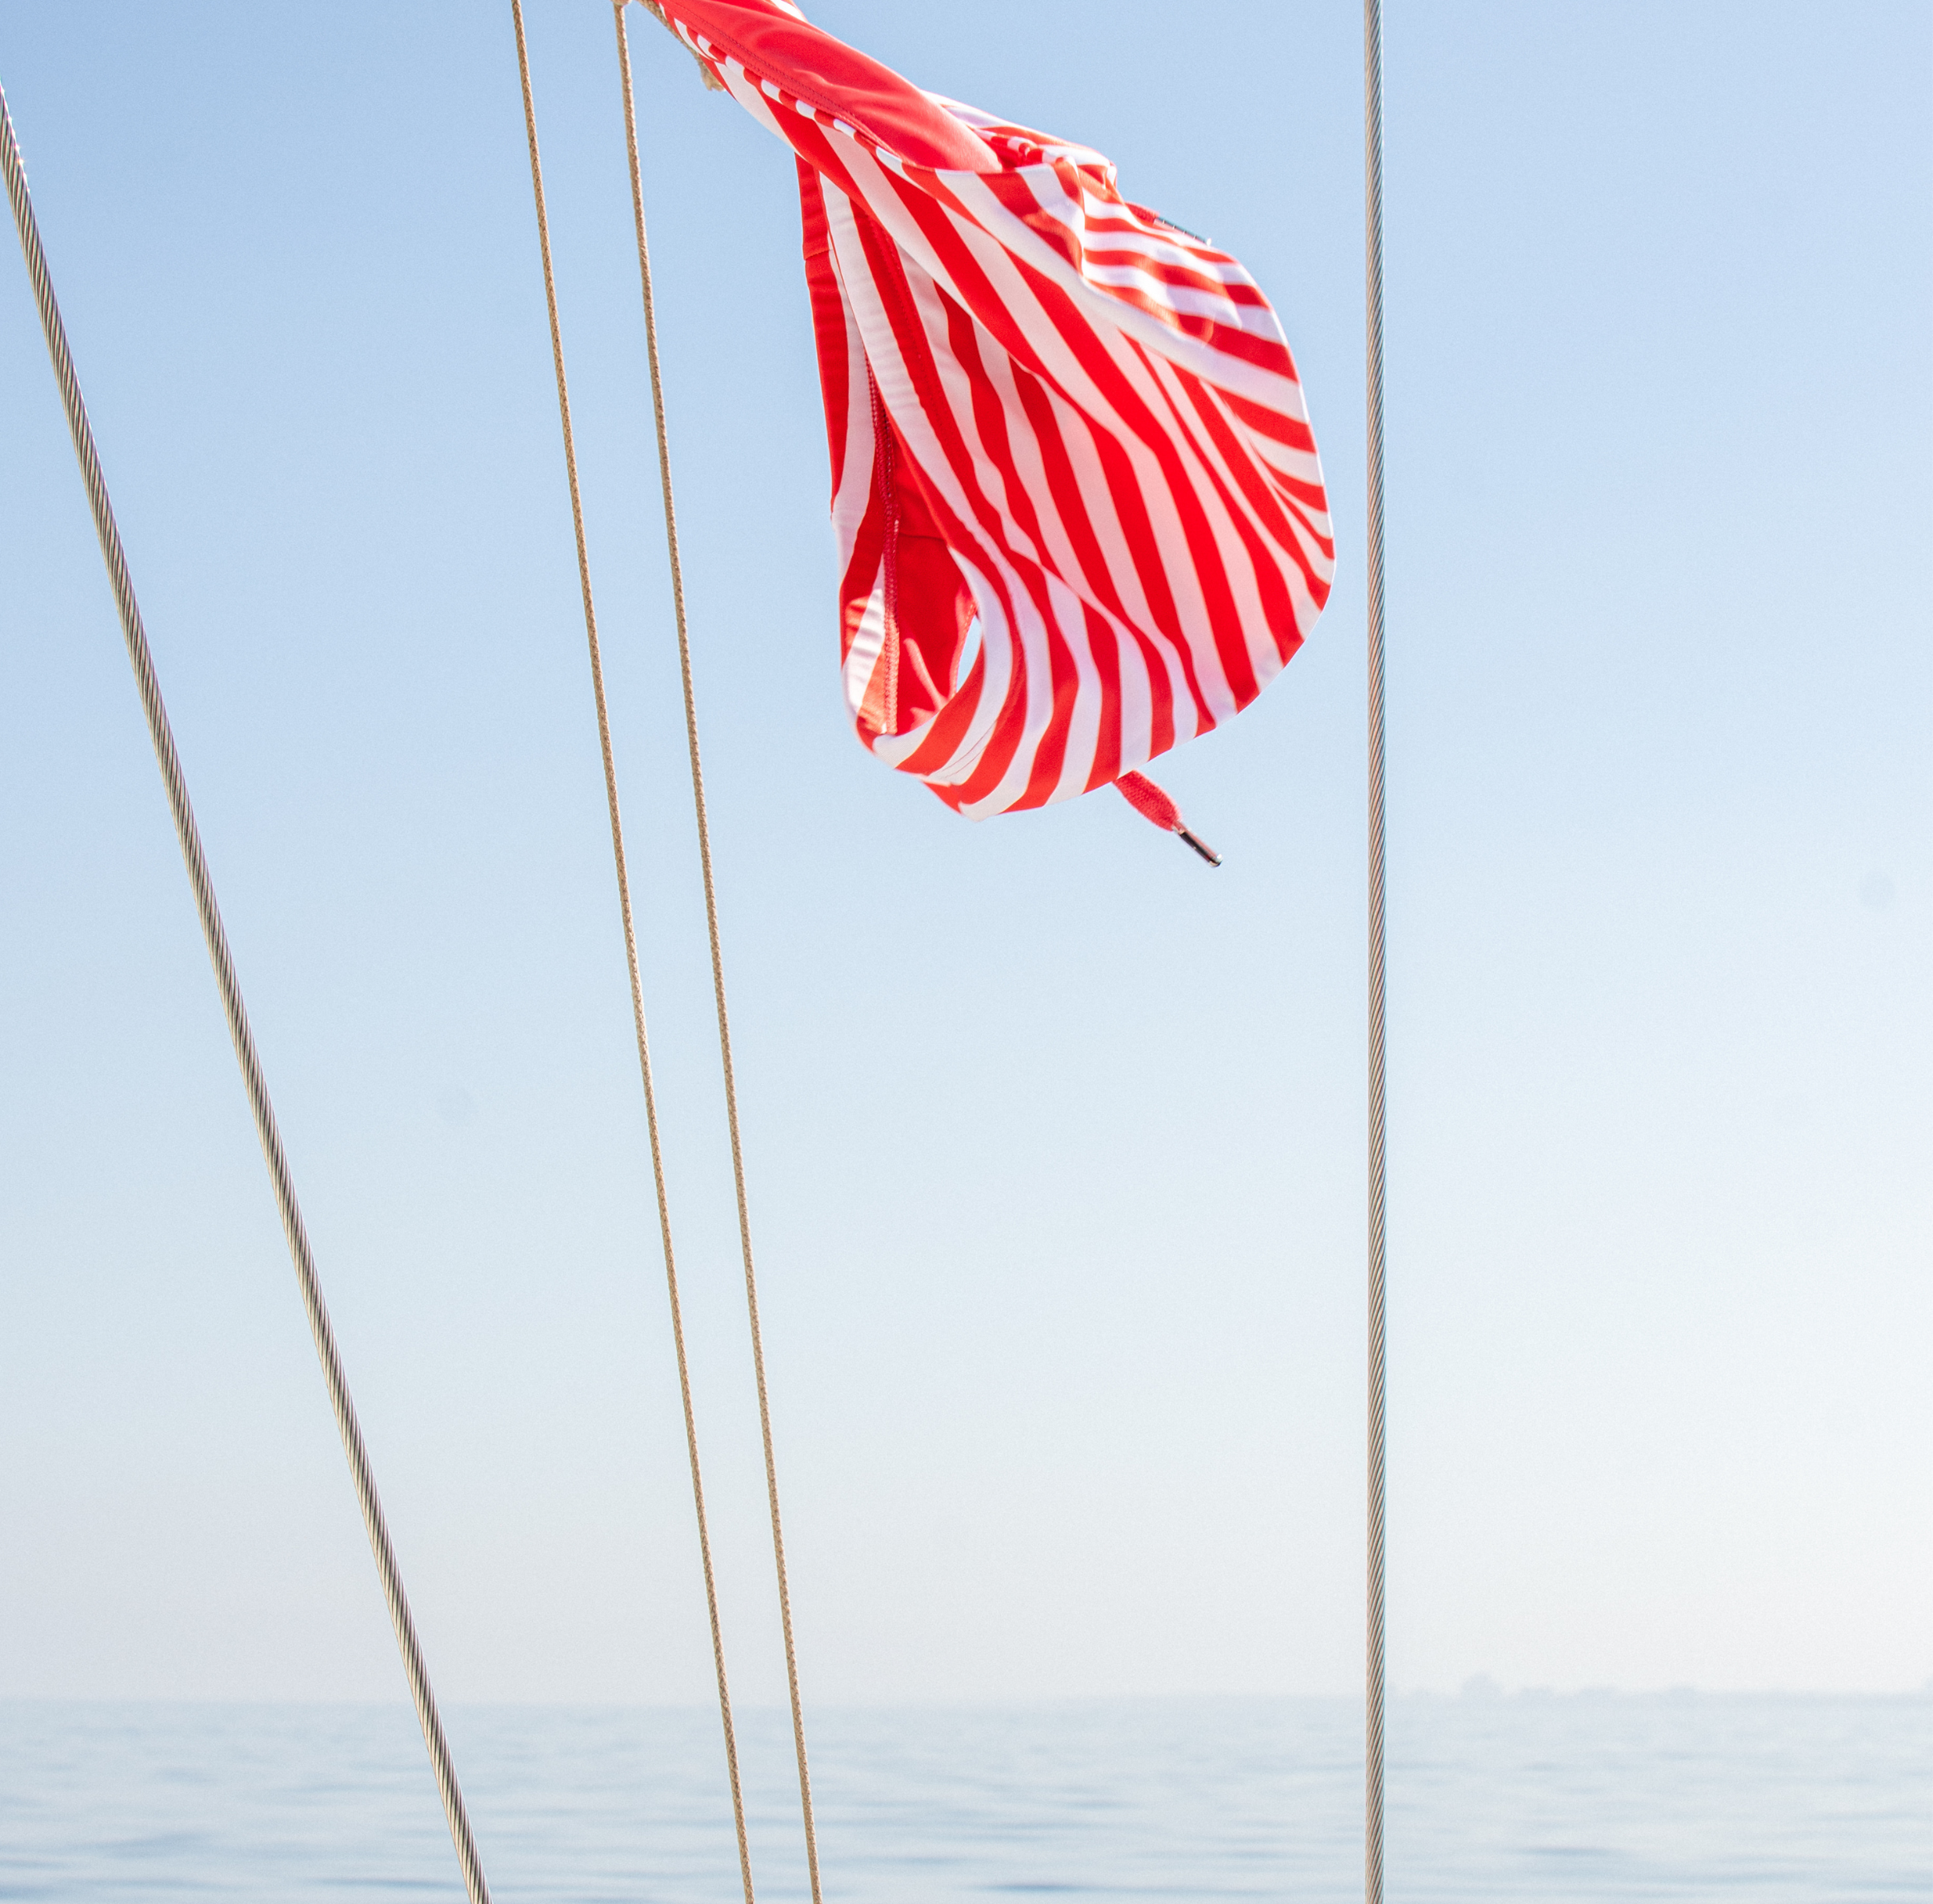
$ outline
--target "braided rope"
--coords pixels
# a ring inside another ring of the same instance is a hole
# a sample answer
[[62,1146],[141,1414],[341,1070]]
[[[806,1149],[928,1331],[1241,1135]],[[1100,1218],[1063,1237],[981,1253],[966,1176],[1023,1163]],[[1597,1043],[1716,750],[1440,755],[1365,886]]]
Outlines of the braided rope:
[[1367,1578],[1365,1894],[1367,1904],[1382,1904],[1383,1880],[1386,1309],[1384,546],[1382,323],[1382,45],[1379,0],[1364,0],[1367,474],[1367,597],[1369,906],[1369,1234],[1368,1234]]
[[2,90],[0,90],[0,163],[124,635],[234,1045],[315,1346],[470,1903],[489,1904],[488,1890],[316,1270],[272,1105],[253,1037],[124,552],[38,234],[20,153]]
[[730,1140],[794,1738],[812,1904],[822,1904],[818,1853],[758,1299],[642,187],[635,108],[622,0],[614,6],[666,531]]
[[521,1],[511,0],[576,552],[648,1135],[738,1850],[745,1904],[754,1904],[747,1829],[722,1634],[642,994],[634,916],[586,544]]

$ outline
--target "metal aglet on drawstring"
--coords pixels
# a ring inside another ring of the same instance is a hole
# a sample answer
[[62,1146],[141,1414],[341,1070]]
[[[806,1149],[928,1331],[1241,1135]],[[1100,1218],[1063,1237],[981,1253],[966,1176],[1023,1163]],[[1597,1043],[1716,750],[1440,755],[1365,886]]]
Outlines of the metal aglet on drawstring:
[[1223,864],[1220,854],[1186,826],[1176,802],[1163,789],[1138,771],[1121,774],[1113,784],[1135,810],[1155,825],[1176,835],[1207,863],[1216,867]]

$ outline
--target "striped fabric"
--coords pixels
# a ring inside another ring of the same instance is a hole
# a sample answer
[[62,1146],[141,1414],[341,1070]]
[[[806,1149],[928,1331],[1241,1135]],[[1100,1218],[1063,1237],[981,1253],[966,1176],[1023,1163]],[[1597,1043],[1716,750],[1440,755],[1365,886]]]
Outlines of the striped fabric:
[[668,22],[742,106],[798,156],[806,260],[830,444],[845,696],[863,743],[970,818],[1041,806],[1107,785],[1245,707],[1296,651],[1327,598],[1335,556],[1321,467],[1291,356],[1274,311],[1236,260],[1122,198],[1104,157],[921,90],[809,24],[783,0],[659,0]]

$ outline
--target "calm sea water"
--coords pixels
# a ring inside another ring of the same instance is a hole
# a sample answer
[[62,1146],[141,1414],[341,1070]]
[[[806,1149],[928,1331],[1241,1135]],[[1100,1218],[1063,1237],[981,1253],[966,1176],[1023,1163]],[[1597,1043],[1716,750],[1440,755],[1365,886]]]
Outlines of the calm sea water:
[[[1388,1882],[1391,1904],[1449,1900],[1752,1899],[1774,1904],[1933,1899],[1933,1698],[1585,1696],[1398,1700],[1392,1711]],[[822,1712],[814,1716],[814,1773],[827,1897],[844,1904],[912,1904],[1060,1894],[1151,1904],[1263,1898],[1331,1904],[1359,1897],[1359,1711],[1345,1702],[1203,1700],[1101,1703],[1015,1710]],[[291,1904],[460,1898],[452,1854],[411,1717],[405,1708],[0,1705],[0,1898],[51,1902],[242,1898]],[[728,1904],[739,1895],[715,1719],[705,1712],[458,1708],[448,1720],[494,1891],[502,1904]],[[784,1717],[752,1712],[742,1723],[759,1894],[774,1901],[806,1894]]]

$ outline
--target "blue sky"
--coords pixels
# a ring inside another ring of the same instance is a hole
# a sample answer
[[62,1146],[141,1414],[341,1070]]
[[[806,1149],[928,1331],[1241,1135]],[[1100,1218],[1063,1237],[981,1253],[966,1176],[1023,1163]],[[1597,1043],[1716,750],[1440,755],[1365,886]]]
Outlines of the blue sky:
[[[1928,980],[1933,16],[1924,6],[1391,9],[1387,23],[1391,699],[1391,1666],[1397,1686],[1904,1687],[1933,1676]],[[881,770],[842,723],[826,471],[786,156],[633,11],[649,203],[798,1623],[809,1701],[1211,1691],[1347,1692],[1359,1685],[1363,1308],[1363,596],[1359,17],[1347,6],[1039,6],[916,14],[861,0],[814,14],[922,84],[1096,146],[1131,195],[1229,245],[1281,310],[1336,498],[1343,562],[1332,606],[1263,702],[1160,776],[1228,863],[1216,874],[1110,797],[973,827]],[[0,66],[273,1089],[420,1622],[454,1700],[701,1699],[708,1696],[702,1625],[506,7],[0,10]],[[0,1694],[392,1698],[402,1689],[22,276],[0,265]],[[606,9],[530,0],[528,18],[729,1639],[742,1696],[782,1696]]]

